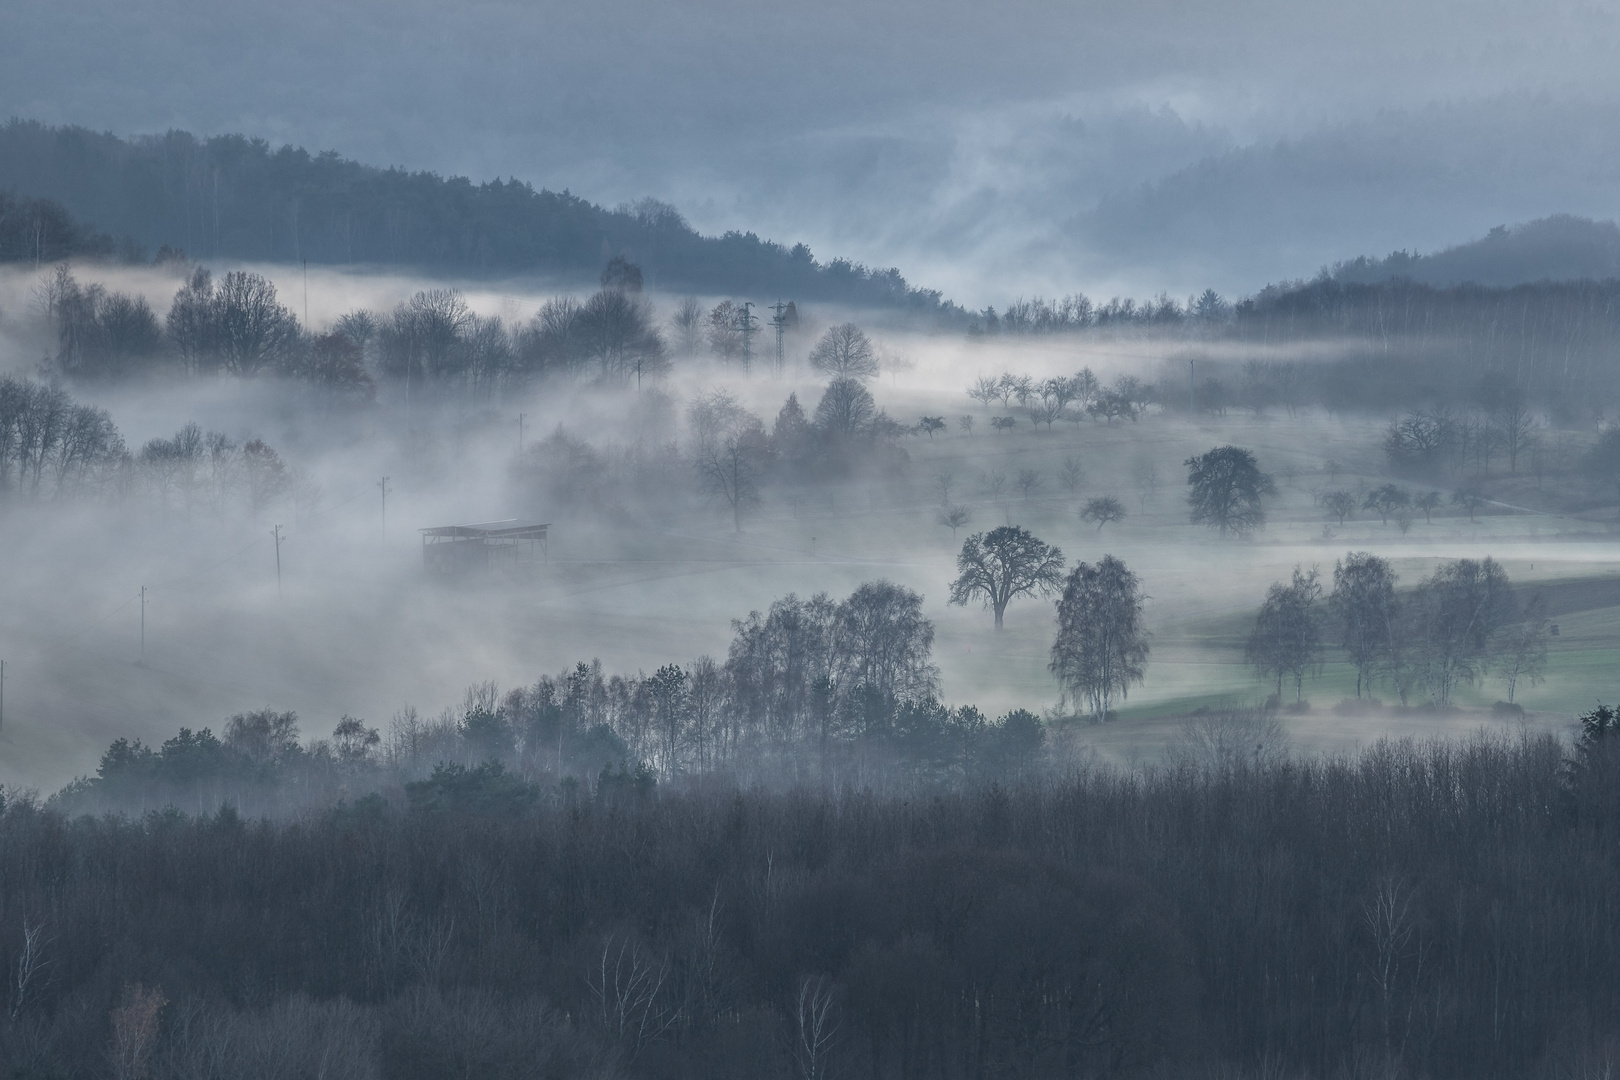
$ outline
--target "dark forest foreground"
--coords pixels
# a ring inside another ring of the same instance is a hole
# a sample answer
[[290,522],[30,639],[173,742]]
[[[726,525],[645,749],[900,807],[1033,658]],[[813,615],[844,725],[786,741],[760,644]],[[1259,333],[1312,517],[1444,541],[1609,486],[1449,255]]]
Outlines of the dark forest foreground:
[[939,1077],[1042,1076],[1598,1077],[1620,1049],[1620,741],[1604,711],[1573,750],[1551,738],[1379,745],[1355,759],[1282,761],[1259,768],[1099,771],[912,797],[803,789],[786,793],[567,781],[537,800],[415,799],[408,810],[376,795],[287,824],[171,812],[71,819],[14,797],[0,819],[0,957],[7,983],[0,1037],[7,1077]]

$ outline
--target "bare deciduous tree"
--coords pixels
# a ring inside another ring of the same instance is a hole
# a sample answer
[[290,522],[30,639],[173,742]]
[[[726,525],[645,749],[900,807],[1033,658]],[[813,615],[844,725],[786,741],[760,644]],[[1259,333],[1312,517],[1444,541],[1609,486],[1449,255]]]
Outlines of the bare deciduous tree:
[[802,1080],[825,1080],[830,1074],[832,1055],[836,1047],[841,1026],[837,1016],[832,982],[824,975],[806,976],[800,983],[792,1019],[795,1038],[794,1057]]
[[1296,700],[1302,699],[1302,679],[1321,659],[1321,630],[1314,605],[1322,593],[1315,568],[1307,573],[1297,566],[1289,583],[1273,583],[1257,616],[1255,626],[1245,650],[1246,659],[1264,679],[1274,675],[1279,698],[1284,677],[1293,677],[1296,689]]
[[757,502],[760,495],[760,482],[769,463],[771,452],[770,440],[761,419],[742,407],[726,390],[716,390],[696,398],[687,411],[693,435],[693,459],[698,472],[700,485],[706,493],[723,501],[731,511],[735,530],[740,532],[741,509]]
[[972,511],[967,505],[953,504],[942,507],[937,519],[940,524],[951,529],[953,544],[958,529],[971,524],[973,517]]
[[1543,681],[1547,659],[1547,638],[1549,622],[1545,597],[1537,592],[1525,606],[1520,622],[1506,629],[1499,647],[1496,660],[1500,678],[1507,692],[1507,700],[1510,704],[1515,702],[1516,689],[1521,680],[1534,686]]
[[1365,552],[1352,552],[1336,563],[1329,606],[1338,625],[1338,639],[1357,671],[1356,695],[1359,699],[1370,688],[1378,670],[1391,666],[1397,654],[1399,610],[1395,594],[1396,575],[1388,560]]
[[958,557],[959,577],[952,583],[949,603],[965,606],[971,599],[980,599],[993,610],[996,630],[1002,629],[1005,609],[1010,601],[1019,596],[1049,595],[1062,587],[1063,557],[1059,549],[1043,542],[1022,528],[1008,525],[967,538]]
[[1117,557],[1105,556],[1095,564],[1080,563],[1068,574],[1057,609],[1058,631],[1051,647],[1049,669],[1075,701],[1086,701],[1096,722],[1106,722],[1113,697],[1125,698],[1131,685],[1140,684],[1145,676],[1145,664],[1150,654],[1149,636],[1142,622],[1143,602],[1139,580]]
[[809,353],[812,368],[836,380],[848,379],[862,381],[875,377],[879,372],[879,364],[869,339],[859,327],[852,323],[844,323],[829,328]]
[[1271,478],[1260,471],[1252,453],[1239,447],[1224,446],[1187,460],[1191,522],[1217,529],[1221,535],[1246,535],[1265,524],[1263,498],[1275,490]]
[[1321,504],[1328,512],[1329,516],[1336,518],[1338,524],[1342,526],[1348,518],[1353,517],[1354,513],[1357,508],[1358,502],[1354,493],[1342,490],[1333,490],[1323,494],[1320,500]]
[[1082,520],[1096,524],[1099,534],[1105,524],[1122,521],[1126,515],[1125,505],[1116,498],[1104,496],[1090,499],[1081,509],[1080,516]]

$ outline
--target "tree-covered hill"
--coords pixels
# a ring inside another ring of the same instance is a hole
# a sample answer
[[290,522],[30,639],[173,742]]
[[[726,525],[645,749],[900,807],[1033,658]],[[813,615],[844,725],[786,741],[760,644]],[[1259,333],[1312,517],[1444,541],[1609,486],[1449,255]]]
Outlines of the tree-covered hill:
[[1620,227],[1612,222],[1561,214],[1510,227],[1497,225],[1484,237],[1425,255],[1399,250],[1380,260],[1363,256],[1334,266],[1333,277],[1345,283],[1372,284],[1403,278],[1431,286],[1446,287],[1468,284],[1503,288],[1547,281],[1605,280],[1620,277]]
[[182,131],[130,138],[15,119],[0,128],[0,189],[57,201],[81,220],[154,249],[167,243],[199,258],[409,266],[471,276],[530,274],[594,279],[610,256],[621,253],[642,266],[650,285],[671,290],[780,296],[897,308],[954,319],[963,313],[935,291],[912,287],[897,269],[874,270],[840,259],[819,263],[803,243],[789,247],[746,233],[700,236],[672,206],[651,200],[610,210],[565,191],[551,192],[514,179],[483,182],[367,165],[327,152],[317,153],[239,135],[201,138]]

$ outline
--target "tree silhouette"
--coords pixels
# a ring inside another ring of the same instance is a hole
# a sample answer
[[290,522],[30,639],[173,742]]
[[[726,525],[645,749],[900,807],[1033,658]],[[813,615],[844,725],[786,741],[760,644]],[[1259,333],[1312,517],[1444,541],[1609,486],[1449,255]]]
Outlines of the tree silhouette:
[[1262,498],[1275,490],[1271,478],[1260,471],[1252,452],[1235,446],[1226,446],[1210,450],[1201,456],[1187,459],[1191,522],[1217,529],[1221,535],[1246,535],[1264,526],[1265,520]]
[[1064,560],[1060,550],[1043,542],[1021,527],[1008,525],[983,533],[972,535],[965,540],[958,558],[959,577],[951,585],[950,604],[965,605],[973,598],[980,598],[993,610],[996,630],[1002,629],[1006,605],[1017,596],[1049,595],[1061,587]]
[[1049,668],[1070,693],[1089,702],[1094,720],[1106,721],[1113,696],[1126,697],[1130,685],[1143,682],[1144,666],[1150,652],[1149,637],[1142,624],[1143,601],[1137,576],[1120,560],[1108,554],[1095,565],[1080,563],[1070,572],[1057,607],[1058,631],[1052,646]]

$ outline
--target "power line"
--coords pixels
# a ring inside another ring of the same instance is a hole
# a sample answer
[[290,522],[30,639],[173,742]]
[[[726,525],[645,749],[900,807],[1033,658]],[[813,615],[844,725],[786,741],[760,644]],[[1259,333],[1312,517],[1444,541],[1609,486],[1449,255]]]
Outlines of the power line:
[[770,308],[774,312],[771,323],[775,330],[775,356],[776,370],[779,375],[784,367],[784,333],[787,321],[785,314],[789,306],[780,300]]
[[752,302],[744,302],[738,317],[738,327],[742,335],[744,356],[743,363],[745,372],[750,369],[752,360],[751,341],[752,334],[756,332],[757,317],[751,314]]

